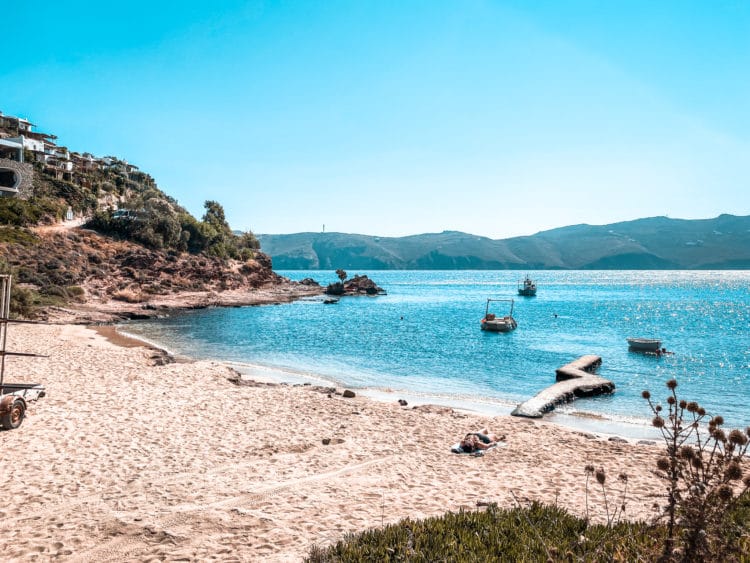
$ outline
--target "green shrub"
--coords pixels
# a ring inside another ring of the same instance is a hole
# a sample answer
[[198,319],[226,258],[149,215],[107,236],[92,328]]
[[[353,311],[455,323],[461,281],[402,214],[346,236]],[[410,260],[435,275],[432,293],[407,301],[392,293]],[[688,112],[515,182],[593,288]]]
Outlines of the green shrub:
[[111,211],[101,211],[94,214],[86,226],[108,235],[138,242],[150,248],[171,251],[187,251],[194,254],[204,254],[222,259],[248,260],[254,257],[261,244],[251,232],[234,235],[225,219],[223,207],[216,202],[210,201],[205,202],[206,213],[200,222],[182,208],[172,199],[155,189],[150,189],[137,198],[128,202],[124,207],[132,211],[128,217],[115,217]]
[[26,229],[17,227],[0,227],[0,243],[18,244],[24,246],[32,245],[38,241],[38,237],[30,231]]
[[98,205],[96,190],[89,188],[70,182],[53,178],[45,178],[36,188],[35,192],[42,195],[42,199],[52,203],[55,209],[49,209],[47,213],[59,219],[63,217],[68,206],[75,210],[83,211],[89,213],[95,210]]
[[11,292],[10,312],[12,318],[30,318],[34,316],[35,302],[36,301],[34,292],[25,288],[14,287]]
[[32,226],[37,224],[47,217],[56,220],[62,218],[69,204],[56,195],[33,196],[27,200],[13,197],[0,197],[0,225],[17,226]]
[[140,303],[147,300],[141,292],[128,288],[123,288],[113,293],[112,296],[113,299],[133,304],[134,303]]
[[68,301],[74,301],[80,303],[84,303],[86,300],[86,296],[85,291],[82,287],[78,286],[69,286],[65,288],[68,296]]
[[344,284],[341,282],[335,282],[329,284],[324,292],[329,295],[339,295],[339,296],[344,294]]
[[85,292],[83,288],[79,286],[70,286],[65,289],[70,297],[79,297],[83,296]]
[[55,285],[44,286],[40,291],[40,294],[50,297],[58,297],[64,300],[68,300],[69,296],[65,288]]
[[491,504],[486,511],[449,513],[442,516],[419,521],[407,519],[395,524],[349,536],[326,549],[314,547],[305,561],[312,563],[355,561],[545,561],[551,560],[594,561],[622,561],[651,560],[654,553],[658,553],[662,530],[643,523],[621,523],[611,526],[599,525],[589,526],[584,519],[578,518],[558,507],[533,503],[529,506],[505,510]]

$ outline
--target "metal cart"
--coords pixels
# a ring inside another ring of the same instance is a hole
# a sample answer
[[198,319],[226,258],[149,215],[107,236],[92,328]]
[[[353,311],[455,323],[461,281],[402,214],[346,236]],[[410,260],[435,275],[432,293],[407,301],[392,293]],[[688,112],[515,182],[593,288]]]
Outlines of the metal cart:
[[8,430],[18,428],[23,421],[29,403],[45,396],[46,392],[44,387],[40,384],[18,383],[5,383],[5,365],[7,356],[47,357],[39,354],[6,351],[7,331],[9,323],[33,323],[34,321],[11,320],[9,317],[12,276],[8,275],[0,275],[0,426]]

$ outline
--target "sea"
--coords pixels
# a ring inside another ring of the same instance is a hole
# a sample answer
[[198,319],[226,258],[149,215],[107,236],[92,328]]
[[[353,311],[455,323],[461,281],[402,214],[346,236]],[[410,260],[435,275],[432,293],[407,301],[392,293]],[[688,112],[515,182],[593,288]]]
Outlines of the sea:
[[[336,304],[324,304],[322,297],[306,298],[288,304],[195,310],[157,319],[128,322],[120,331],[142,338],[177,355],[228,362],[248,377],[262,376],[291,383],[309,383],[349,388],[377,399],[449,405],[490,415],[510,414],[514,407],[555,382],[555,370],[582,355],[594,354],[603,358],[598,374],[616,384],[614,394],[580,399],[559,407],[545,418],[575,427],[637,437],[654,435],[650,424],[653,414],[641,393],[648,389],[655,401],[666,405],[668,379],[677,379],[678,398],[697,402],[712,415],[721,414],[730,428],[750,426],[750,271],[502,271],[362,271],[388,293],[374,297],[344,297]],[[511,333],[493,333],[480,330],[488,298],[509,300],[490,303],[490,312],[507,315],[511,306],[519,327]],[[627,337],[659,338],[669,354],[657,356],[629,351]],[[311,277],[324,285],[338,280],[334,271],[278,271],[293,281]],[[528,274],[539,287],[535,298],[517,295],[518,283]]]

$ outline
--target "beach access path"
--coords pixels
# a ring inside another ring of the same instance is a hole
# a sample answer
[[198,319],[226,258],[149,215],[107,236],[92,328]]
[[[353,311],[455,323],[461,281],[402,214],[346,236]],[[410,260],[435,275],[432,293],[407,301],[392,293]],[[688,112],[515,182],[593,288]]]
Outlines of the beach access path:
[[[409,518],[423,518],[493,502],[512,507],[514,494],[522,502],[534,500],[562,505],[581,515],[585,514],[585,464],[606,469],[610,499],[619,498],[618,473],[629,475],[626,515],[631,518],[651,518],[654,498],[664,487],[651,472],[660,449],[656,444],[613,441],[539,421],[506,416],[490,418],[435,406],[406,407],[359,397],[348,398],[303,386],[233,384],[234,370],[216,361],[165,362],[164,352],[130,341],[113,342],[92,328],[78,325],[17,325],[8,330],[8,349],[49,355],[45,358],[12,357],[7,360],[6,380],[42,383],[48,395],[32,405],[20,429],[0,433],[7,455],[2,469],[4,502],[0,510],[0,525],[6,561],[109,561],[167,559],[238,561],[300,561],[313,544],[328,545],[347,534]],[[449,447],[469,431],[485,428],[507,436],[505,444],[479,457],[452,454]],[[599,489],[591,488],[587,505],[595,519],[604,519],[604,503]]]

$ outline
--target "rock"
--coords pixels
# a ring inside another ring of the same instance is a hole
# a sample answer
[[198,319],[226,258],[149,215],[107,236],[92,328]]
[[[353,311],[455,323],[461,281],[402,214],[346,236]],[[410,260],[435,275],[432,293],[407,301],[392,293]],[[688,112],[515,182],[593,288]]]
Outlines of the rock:
[[335,282],[328,285],[326,289],[325,293],[329,295],[382,295],[386,294],[385,290],[378,286],[365,275],[355,275],[354,277],[344,282]]
[[154,315],[150,314],[142,313],[138,313],[130,311],[127,311],[121,314],[129,320],[147,320],[153,318]]
[[255,387],[276,387],[282,385],[278,383],[272,382],[260,382],[253,380],[248,379],[244,379],[238,374],[226,378],[228,381],[238,386]]
[[333,295],[340,296],[344,294],[344,285],[340,282],[336,282],[328,285],[325,291],[326,295]]
[[656,443],[656,442],[649,440],[639,440],[637,443],[637,445],[655,445]]
[[421,405],[415,405],[412,409],[417,409],[423,412],[433,413],[437,414],[446,415],[453,415],[454,412],[452,408],[439,405],[425,404]]
[[403,399],[399,399],[398,402],[399,405],[402,406],[406,406],[408,405],[407,401]]
[[344,389],[342,396],[345,398],[353,398],[357,395],[354,392],[348,389],[346,389],[345,391]]
[[340,444],[344,442],[344,439],[340,438],[330,439],[332,438],[323,438],[322,440],[322,444],[325,445],[336,444]]
[[151,360],[153,361],[153,365],[158,366],[164,366],[173,363],[176,361],[173,356],[172,356],[167,353],[162,351],[163,352],[158,352],[151,356]]
[[628,443],[628,440],[619,437],[613,436],[608,439],[608,441],[616,443]]
[[378,286],[370,279],[366,275],[356,276],[344,282],[344,289],[345,293],[362,294],[376,295],[386,293],[383,289]]

